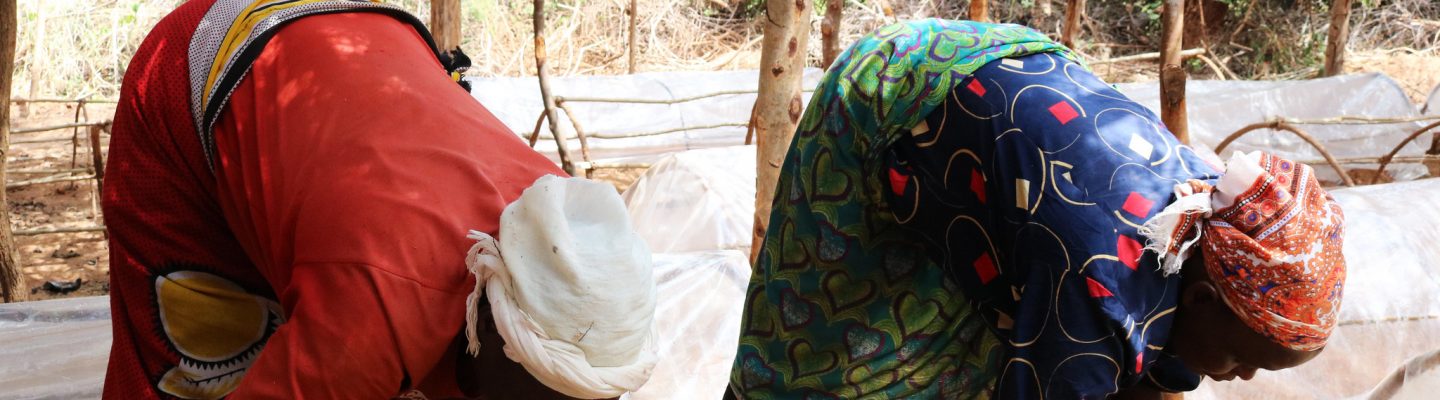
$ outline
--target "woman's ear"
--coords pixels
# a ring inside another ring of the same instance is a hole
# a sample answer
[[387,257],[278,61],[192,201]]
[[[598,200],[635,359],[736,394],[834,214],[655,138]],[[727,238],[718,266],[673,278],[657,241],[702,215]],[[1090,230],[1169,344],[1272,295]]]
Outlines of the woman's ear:
[[1185,308],[1193,310],[1202,309],[1207,309],[1220,302],[1219,294],[1217,289],[1212,282],[1206,281],[1198,281],[1194,282],[1190,282],[1184,289],[1181,295],[1181,303]]

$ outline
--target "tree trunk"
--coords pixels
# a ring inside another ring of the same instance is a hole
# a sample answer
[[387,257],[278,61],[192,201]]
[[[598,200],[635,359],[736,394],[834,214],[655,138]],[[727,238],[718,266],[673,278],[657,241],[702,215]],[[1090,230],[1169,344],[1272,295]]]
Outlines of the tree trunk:
[[759,252],[769,220],[774,191],[789,144],[802,114],[803,104],[801,83],[806,62],[806,51],[810,28],[810,13],[807,0],[793,1],[766,1],[759,84],[756,109],[757,151],[756,201],[752,253],[752,264]]
[[1165,0],[1162,22],[1162,39],[1160,75],[1162,121],[1181,143],[1189,143],[1185,97],[1186,73],[1183,67],[1182,49],[1184,21],[1184,0]]
[[566,139],[561,130],[556,109],[556,105],[550,89],[548,73],[545,67],[546,56],[545,25],[544,0],[533,0],[533,22],[536,68],[545,113],[551,133],[557,145],[557,152],[561,162],[562,169],[571,176],[576,176],[574,165],[570,159],[566,144]]
[[1331,22],[1328,34],[1328,41],[1325,56],[1324,76],[1333,76],[1343,73],[1345,49],[1347,45],[1349,34],[1349,17],[1352,0],[1335,0],[1331,7]]
[[839,38],[838,36],[841,26],[844,0],[827,0],[824,18],[821,25],[822,47],[822,67],[827,68],[831,65],[838,56],[840,52]]
[[980,22],[990,22],[988,11],[988,0],[971,0],[969,8],[969,16],[970,20]]
[[637,0],[631,0],[629,6],[629,24],[628,63],[628,74],[634,74],[637,68],[636,59],[638,48],[637,44],[638,40],[637,36],[638,32],[637,26],[638,22],[638,11]]
[[461,37],[462,14],[460,7],[460,0],[431,0],[430,17],[430,28],[438,49],[443,51],[455,49],[460,45]]
[[1062,35],[1062,44],[1072,49],[1075,49],[1075,40],[1080,30],[1081,21],[1085,10],[1085,0],[1067,0],[1066,21]]
[[[0,30],[0,183],[5,182],[6,158],[9,152],[9,135],[12,122],[9,115],[12,84],[12,74],[14,66],[17,16],[15,0],[0,0]],[[5,302],[23,300],[26,294],[21,287],[22,277],[15,253],[15,249],[10,222],[10,215],[5,191],[0,189],[0,207],[5,207],[0,214],[0,298]]]

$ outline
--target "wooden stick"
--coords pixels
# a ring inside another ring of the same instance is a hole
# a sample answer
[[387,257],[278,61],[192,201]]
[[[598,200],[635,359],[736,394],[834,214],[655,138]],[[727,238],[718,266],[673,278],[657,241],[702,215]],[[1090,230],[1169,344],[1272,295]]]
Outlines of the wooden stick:
[[462,16],[460,4],[460,0],[430,0],[430,27],[437,49],[442,52],[458,48],[461,41],[461,34]]
[[[71,168],[75,168],[77,164],[78,152],[79,145],[78,142],[79,127],[72,128],[72,134],[71,141],[72,149]],[[75,123],[79,123],[82,113],[85,108],[85,100],[82,98],[77,104],[74,120]],[[86,113],[86,118],[88,121],[88,113]]]
[[1215,154],[1221,154],[1227,146],[1239,138],[1255,130],[1262,129],[1281,130],[1291,132],[1314,147],[1336,171],[1346,186],[1355,186],[1355,183],[1338,161],[1326,150],[1324,146],[1311,136],[1298,128],[1282,121],[1271,121],[1252,124],[1238,130],[1225,138],[1215,149]]
[[1075,39],[1080,30],[1080,25],[1085,9],[1085,0],[1067,0],[1066,19],[1062,35],[1062,44],[1071,49],[1075,49]]
[[11,170],[5,173],[13,175],[38,174],[44,174],[48,175],[61,174],[71,174],[79,172],[89,172],[89,168],[73,168],[69,169],[33,169]]
[[[104,121],[92,122],[69,123],[60,125],[16,129],[10,132],[13,134],[24,134],[41,132],[55,130],[59,130],[77,127],[85,127],[110,124],[109,120]],[[68,140],[63,138],[59,141]],[[18,143],[26,143],[24,142],[15,142]]]
[[569,155],[565,138],[558,124],[558,117],[554,100],[551,96],[548,73],[545,67],[546,55],[546,42],[544,37],[545,27],[544,0],[534,0],[533,23],[536,66],[538,79],[546,116],[550,122],[549,126],[553,137],[557,145],[557,152],[561,162],[561,167],[567,174],[574,176],[576,171]]
[[105,162],[102,154],[103,150],[100,141],[101,132],[103,128],[98,126],[92,126],[89,131],[90,137],[90,147],[92,163],[92,168],[94,171],[94,177],[96,184],[96,193],[103,193],[103,179],[105,172]]
[[591,161],[588,145],[585,132],[575,113],[573,111],[566,102],[557,99],[556,103],[566,114],[577,134],[577,136],[580,140],[583,160],[587,162]]
[[969,18],[974,21],[981,22],[990,22],[988,11],[988,0],[971,0],[969,8]]
[[[5,171],[6,157],[10,152],[9,141],[10,133],[10,102],[15,55],[16,25],[17,17],[15,0],[0,0],[0,27],[0,183],[6,180]],[[0,301],[6,302],[24,300],[26,294],[24,290],[18,290],[21,284],[20,265],[15,257],[15,249],[11,229],[10,212],[0,212]],[[6,205],[6,191],[0,190],[0,205]]]
[[546,119],[547,114],[543,109],[538,117],[533,130],[529,138],[529,147],[534,148],[537,142],[542,125]]
[[651,163],[592,163],[590,166],[591,169],[645,169],[650,167]]
[[[43,138],[37,139],[17,140],[10,143],[12,145],[35,144],[49,143],[66,142],[71,141],[71,138],[63,137],[58,138]],[[102,137],[102,141],[103,140],[109,141],[109,137]]]
[[16,104],[27,103],[71,103],[78,102],[83,100],[88,103],[93,104],[105,103],[110,104],[118,103],[118,101],[114,99],[89,99],[85,97],[71,99],[69,98],[15,98],[11,99],[11,102]]
[[[758,90],[742,89],[725,90],[690,96],[668,99],[646,99],[624,98],[588,97],[580,96],[576,97],[568,96],[555,96],[557,102],[568,102],[575,103],[588,102],[611,103],[659,104],[674,104],[693,101],[708,98],[729,95],[758,94]],[[807,93],[814,91],[814,87],[806,87],[801,90]]]
[[1381,176],[1384,172],[1386,167],[1391,161],[1403,148],[1406,145],[1424,133],[1440,126],[1440,122],[1435,122],[1424,127],[1414,132],[1405,139],[1384,156],[1380,158],[1380,163],[1377,169],[1374,180],[1372,180],[1371,184],[1377,183]]
[[749,145],[753,143],[754,134],[756,129],[757,120],[756,113],[758,102],[754,105],[752,105],[752,109],[750,113],[750,116],[746,124],[747,129],[744,144]]
[[7,189],[23,187],[34,185],[43,184],[76,181],[94,179],[96,176],[92,174],[84,175],[59,175],[36,179],[16,182],[7,182],[5,186]]
[[631,0],[629,6],[629,29],[628,74],[634,74],[637,68],[636,57],[638,46],[637,41],[638,31],[637,27],[638,13],[637,0]]
[[[1162,54],[1159,52],[1149,52],[1145,53],[1141,53],[1086,62],[1090,66],[1096,65],[1123,62],[1153,60],[1160,59]],[[1199,48],[1192,48],[1180,52],[1181,59],[1186,59],[1193,58],[1205,54],[1206,50]]]
[[842,12],[844,0],[827,0],[825,14],[821,24],[822,50],[822,67],[828,68],[838,56],[840,52],[838,34],[841,28],[842,16]]
[[102,225],[97,225],[93,226],[69,227],[60,227],[40,228],[14,231],[14,236],[30,236],[46,234],[69,233],[96,232],[102,232],[106,230],[106,227]]
[[1160,79],[1162,120],[1166,126],[1177,138],[1182,143],[1189,143],[1185,94],[1186,77],[1181,50],[1183,42],[1184,4],[1183,0],[1165,0],[1162,18],[1163,39],[1161,53]]
[[1331,20],[1325,56],[1324,76],[1333,76],[1343,73],[1345,48],[1347,45],[1349,33],[1349,17],[1352,0],[1334,0],[1331,7]]

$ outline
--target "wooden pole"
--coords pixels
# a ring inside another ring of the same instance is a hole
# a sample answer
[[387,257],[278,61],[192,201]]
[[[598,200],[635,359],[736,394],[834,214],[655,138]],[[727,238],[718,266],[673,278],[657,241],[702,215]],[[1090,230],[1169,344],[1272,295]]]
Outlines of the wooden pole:
[[[590,154],[585,131],[577,116],[564,100],[563,97],[555,100],[558,107],[565,112],[572,125],[575,130],[580,141],[581,147],[582,159],[587,163],[591,161]],[[590,171],[586,171],[588,177]]]
[[1165,0],[1162,18],[1162,40],[1160,78],[1162,119],[1167,128],[1174,134],[1181,143],[1189,143],[1185,94],[1186,77],[1181,50],[1183,44],[1184,0]]
[[1062,34],[1062,44],[1072,49],[1075,49],[1075,39],[1080,30],[1080,25],[1085,9],[1085,0],[1067,0],[1066,20]]
[[103,179],[105,172],[105,163],[103,155],[103,148],[100,141],[101,133],[104,128],[100,126],[92,126],[89,130],[89,140],[91,153],[92,165],[94,172],[97,192],[103,193]]
[[638,21],[638,13],[637,0],[631,0],[629,6],[628,12],[630,17],[629,20],[629,26],[628,74],[634,74],[637,68],[636,57],[638,50],[637,41],[638,31],[637,27]]
[[971,0],[969,8],[969,14],[970,20],[981,22],[991,22],[988,13],[988,0]]
[[458,48],[461,40],[462,15],[460,7],[460,0],[431,0],[430,17],[430,28],[438,50],[444,51]]
[[1328,39],[1325,56],[1324,76],[1333,76],[1343,73],[1345,49],[1347,45],[1349,34],[1349,17],[1352,0],[1334,0],[1331,7],[1331,22],[1328,34]]
[[840,52],[840,48],[838,34],[841,27],[844,0],[827,0],[825,14],[821,24],[822,50],[822,67],[828,68],[838,56]]
[[[9,153],[10,101],[15,54],[17,17],[15,0],[0,0],[0,183],[5,181],[6,157]],[[20,290],[21,282],[20,266],[17,262],[8,208],[0,213],[0,300],[7,302],[22,300],[26,297],[25,290]],[[0,190],[0,205],[7,204],[5,191]]]
[[810,1],[767,1],[762,44],[761,64],[756,109],[757,155],[756,202],[751,257],[753,263],[760,250],[769,219],[774,191],[789,144],[803,112],[802,86],[803,70],[806,65],[806,51],[810,28],[810,11],[806,9]]
[[575,176],[575,170],[566,146],[566,139],[561,130],[554,100],[550,91],[548,73],[545,68],[546,54],[546,42],[544,37],[545,27],[544,0],[534,0],[533,23],[536,69],[546,117],[549,122],[548,126],[557,145],[557,152],[561,162],[562,169],[571,176]]

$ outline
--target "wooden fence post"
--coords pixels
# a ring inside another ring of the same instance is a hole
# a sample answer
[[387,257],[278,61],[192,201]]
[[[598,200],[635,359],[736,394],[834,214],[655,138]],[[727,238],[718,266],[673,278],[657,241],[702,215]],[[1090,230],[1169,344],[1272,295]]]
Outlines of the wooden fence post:
[[549,122],[549,127],[557,146],[557,152],[561,162],[562,169],[571,176],[575,176],[575,168],[567,149],[566,139],[561,130],[554,100],[550,91],[548,73],[545,68],[546,54],[546,42],[544,36],[545,27],[544,0],[534,0],[533,22],[536,69],[546,118]]
[[1352,0],[1334,0],[1331,6],[1331,22],[1328,34],[1328,39],[1325,56],[1323,76],[1333,76],[1343,73],[1345,49],[1348,43],[1349,31],[1349,17]]
[[1066,19],[1062,34],[1062,44],[1072,49],[1075,49],[1075,39],[1080,30],[1080,26],[1085,9],[1085,0],[1067,0]]
[[1184,0],[1165,0],[1162,18],[1162,39],[1160,75],[1162,121],[1181,143],[1189,143],[1186,106],[1185,102],[1186,76],[1182,56],[1184,13]]
[[430,18],[430,28],[438,50],[444,51],[456,49],[461,44],[461,35],[462,13],[460,7],[460,0],[431,0]]
[[[10,117],[10,102],[12,87],[12,74],[14,66],[17,28],[16,0],[0,0],[0,183],[5,182],[6,157],[9,153]],[[15,249],[10,222],[10,214],[7,208],[0,211],[0,300],[6,302],[22,300],[26,297],[25,291],[20,287],[23,281],[19,265],[15,256]],[[7,204],[5,191],[0,189],[0,205]]]
[[971,0],[969,8],[969,19],[978,22],[991,22],[988,13],[988,0]]
[[841,25],[844,0],[827,0],[825,13],[821,25],[822,49],[822,62],[821,66],[828,69],[840,53],[839,36]]
[[810,28],[810,11],[805,8],[810,1],[767,1],[762,45],[761,64],[756,109],[757,151],[756,202],[751,257],[752,264],[760,252],[769,219],[774,191],[790,141],[799,122],[804,107],[801,87],[806,59],[806,51]]

